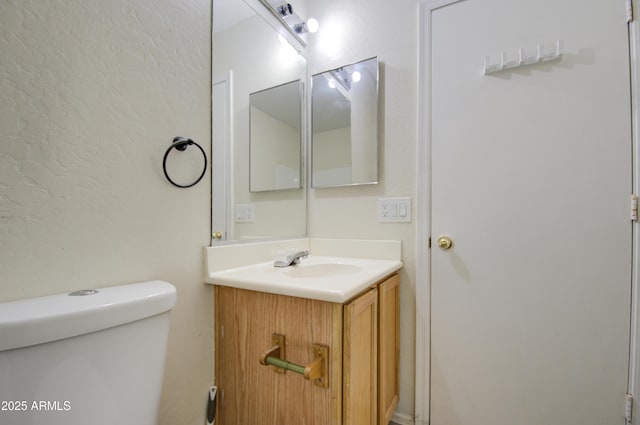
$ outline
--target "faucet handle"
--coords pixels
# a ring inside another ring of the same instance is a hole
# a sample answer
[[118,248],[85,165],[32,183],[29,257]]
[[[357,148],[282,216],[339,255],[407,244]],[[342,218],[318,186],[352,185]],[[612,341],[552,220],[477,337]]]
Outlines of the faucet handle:
[[291,264],[299,264],[301,258],[307,258],[309,254],[309,251],[304,250],[306,251],[301,251],[293,254],[292,253],[290,257],[292,258]]
[[275,267],[287,267],[295,264],[299,264],[301,258],[305,258],[309,255],[309,251],[300,251],[293,253],[289,255],[283,260],[277,260],[273,263]]

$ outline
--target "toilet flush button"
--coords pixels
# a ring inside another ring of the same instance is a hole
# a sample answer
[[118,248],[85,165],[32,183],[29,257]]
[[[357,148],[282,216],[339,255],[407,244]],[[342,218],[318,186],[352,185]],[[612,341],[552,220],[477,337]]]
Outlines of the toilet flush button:
[[93,295],[99,293],[99,291],[94,289],[82,289],[84,290],[79,290],[72,292],[67,295],[71,296],[82,296]]

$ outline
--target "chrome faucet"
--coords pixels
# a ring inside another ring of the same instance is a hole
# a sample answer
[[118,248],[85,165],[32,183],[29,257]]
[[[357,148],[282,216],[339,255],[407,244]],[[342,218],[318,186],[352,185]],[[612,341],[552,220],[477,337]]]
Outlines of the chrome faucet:
[[288,255],[285,259],[281,260],[276,260],[274,263],[274,267],[287,267],[295,264],[299,264],[301,258],[305,258],[309,255],[309,251],[299,251]]

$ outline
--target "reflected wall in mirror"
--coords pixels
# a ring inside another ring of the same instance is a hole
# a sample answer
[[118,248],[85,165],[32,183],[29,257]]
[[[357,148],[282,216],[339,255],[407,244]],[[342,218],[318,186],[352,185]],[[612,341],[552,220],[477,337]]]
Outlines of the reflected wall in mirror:
[[[212,231],[220,240],[229,241],[283,238],[306,236],[306,191],[300,177],[296,187],[303,187],[298,190],[250,192],[250,94],[298,80],[304,85],[306,76],[306,60],[288,44],[279,41],[278,34],[265,20],[266,7],[256,0],[213,0],[213,12],[214,26],[212,59],[214,83],[212,116],[212,152],[226,152],[227,164],[227,181],[225,185],[216,184],[224,177],[224,166],[216,166],[216,160],[225,163],[219,158],[212,158]],[[306,114],[304,110],[300,112],[302,129],[301,133],[306,134],[304,118]],[[304,154],[304,150],[298,153],[298,167]],[[227,196],[220,192],[219,187],[227,188]],[[223,209],[227,214],[216,214]]]
[[330,187],[378,183],[378,103],[379,69],[378,57],[374,57],[363,61],[314,75],[312,79],[312,104],[311,183],[314,188]]
[[302,137],[301,128],[302,84],[300,80],[291,82],[250,94],[250,192],[256,192],[297,189],[301,189],[301,157]]

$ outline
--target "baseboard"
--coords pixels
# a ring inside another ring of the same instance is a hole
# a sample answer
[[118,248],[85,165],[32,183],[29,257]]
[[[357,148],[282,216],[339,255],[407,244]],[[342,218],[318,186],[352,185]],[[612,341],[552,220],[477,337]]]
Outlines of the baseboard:
[[392,422],[399,425],[414,425],[414,422],[415,423],[413,418],[407,415],[396,413],[394,413],[391,419]]

